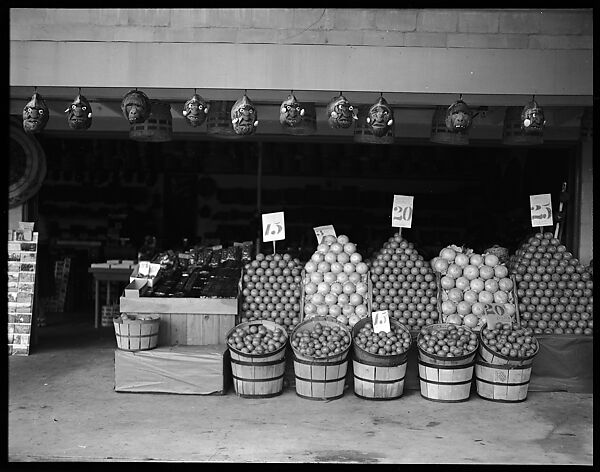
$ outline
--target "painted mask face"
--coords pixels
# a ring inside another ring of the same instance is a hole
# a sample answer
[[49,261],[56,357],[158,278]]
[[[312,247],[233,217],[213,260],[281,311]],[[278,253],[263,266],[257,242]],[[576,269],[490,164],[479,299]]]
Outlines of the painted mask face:
[[293,94],[290,94],[284,102],[283,100],[280,110],[280,124],[284,127],[293,127],[297,126],[302,122],[305,112],[305,111],[298,102]]
[[357,111],[343,95],[334,98],[329,103],[327,107],[328,122],[331,128],[348,128],[352,125],[354,120],[358,119],[357,115]]
[[371,127],[374,136],[381,137],[385,135],[393,125],[393,112],[391,108],[383,97],[380,97],[376,103],[370,107],[366,120],[367,124]]
[[185,102],[183,110],[183,114],[188,124],[194,127],[202,125],[205,121],[207,117],[210,106],[201,96],[194,94],[192,98]]
[[73,129],[86,129],[90,128],[92,121],[92,109],[88,100],[83,96],[79,94],[71,104],[65,111],[67,114],[67,119],[69,127]]
[[37,92],[33,94],[31,99],[25,106],[23,110],[23,128],[25,132],[32,133],[36,133],[42,131],[49,119],[49,109],[41,96]]
[[461,100],[458,100],[449,107],[445,122],[447,129],[453,132],[464,132],[471,126],[472,120],[472,114],[466,103]]
[[243,97],[235,102],[231,109],[231,119],[234,131],[239,135],[249,135],[253,133],[258,125],[257,115],[257,111],[250,99],[245,94]]
[[150,101],[146,94],[140,91],[135,90],[131,90],[122,98],[121,109],[124,116],[131,124],[138,123],[143,123],[148,117],[150,115],[151,107]]
[[521,114],[521,127],[522,131],[528,134],[539,134],[542,132],[546,122],[544,116],[543,109],[533,100],[524,107]]

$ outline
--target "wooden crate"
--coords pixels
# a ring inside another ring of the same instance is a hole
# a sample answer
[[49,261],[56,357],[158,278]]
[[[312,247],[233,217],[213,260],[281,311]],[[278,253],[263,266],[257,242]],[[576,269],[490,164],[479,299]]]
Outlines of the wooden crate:
[[120,296],[120,313],[131,313],[135,315],[145,313],[156,314],[160,316],[160,324],[158,346],[225,344],[227,332],[235,326],[238,308],[237,297],[229,298],[169,298],[140,296],[135,291],[143,289],[138,285],[130,284],[125,290],[125,296]]

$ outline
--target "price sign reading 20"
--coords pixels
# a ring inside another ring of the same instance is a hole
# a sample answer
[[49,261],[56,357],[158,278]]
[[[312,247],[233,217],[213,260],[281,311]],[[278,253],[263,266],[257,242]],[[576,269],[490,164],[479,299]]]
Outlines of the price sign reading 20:
[[392,213],[392,227],[398,227],[411,228],[413,212],[413,204],[414,196],[394,195]]
[[276,212],[274,213],[262,214],[262,228],[263,242],[277,241],[285,239],[285,233],[284,212]]

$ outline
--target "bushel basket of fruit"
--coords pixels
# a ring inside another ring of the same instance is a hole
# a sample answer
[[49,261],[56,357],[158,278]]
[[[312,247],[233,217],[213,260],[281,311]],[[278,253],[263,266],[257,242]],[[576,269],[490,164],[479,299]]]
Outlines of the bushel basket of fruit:
[[520,327],[515,324],[503,323],[497,323],[493,329],[484,328],[479,332],[480,342],[480,356],[487,362],[494,364],[520,363],[532,359],[539,352],[539,343],[533,333],[533,329],[526,327]]
[[472,330],[465,326],[458,326],[451,323],[440,323],[423,327],[417,337],[417,346],[421,356],[427,358],[431,358],[438,361],[451,360],[466,360],[475,356],[479,343],[477,334]]
[[322,317],[316,316],[301,322],[292,332],[290,339],[290,343],[293,351],[296,357],[303,360],[321,360],[334,361],[343,359],[346,357],[350,347],[352,334],[349,328],[332,317]]
[[288,336],[285,328],[277,323],[267,320],[254,320],[256,321],[244,322],[237,325],[228,332],[226,336],[227,344],[230,350],[236,353],[246,356],[264,357],[273,355],[285,349],[287,342]]
[[115,332],[117,347],[122,350],[131,351],[136,351],[153,349],[157,346],[159,333],[160,320],[160,316],[156,314],[141,314],[139,315],[123,313],[113,318],[113,324]]
[[412,343],[412,338],[409,330],[405,325],[394,319],[389,319],[391,331],[388,333],[381,331],[375,334],[372,322],[370,318],[365,318],[356,323],[352,329],[353,350],[354,358],[365,363],[380,366],[392,366],[401,364],[406,360],[408,351]]

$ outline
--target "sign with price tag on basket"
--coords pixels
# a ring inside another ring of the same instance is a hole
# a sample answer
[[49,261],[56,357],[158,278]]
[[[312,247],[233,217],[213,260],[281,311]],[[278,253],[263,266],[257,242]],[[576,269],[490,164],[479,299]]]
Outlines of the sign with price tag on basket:
[[507,313],[505,309],[502,305],[494,303],[486,303],[484,306],[484,313],[486,317],[488,329],[494,329],[497,322],[503,323],[509,323],[511,324],[515,321],[511,315]]
[[531,222],[532,227],[553,226],[553,217],[551,199],[551,194],[539,194],[537,195],[530,195],[530,200]]
[[391,330],[388,310],[383,310],[377,311],[372,312],[372,320],[374,331],[375,333],[384,332],[389,333]]
[[392,227],[407,228],[411,228],[413,212],[413,204],[414,196],[394,195],[392,211]]
[[333,225],[326,225],[322,226],[314,227],[313,229],[317,238],[317,244],[321,244],[321,243],[323,239],[326,235],[331,235],[336,236],[336,233],[334,228]]

